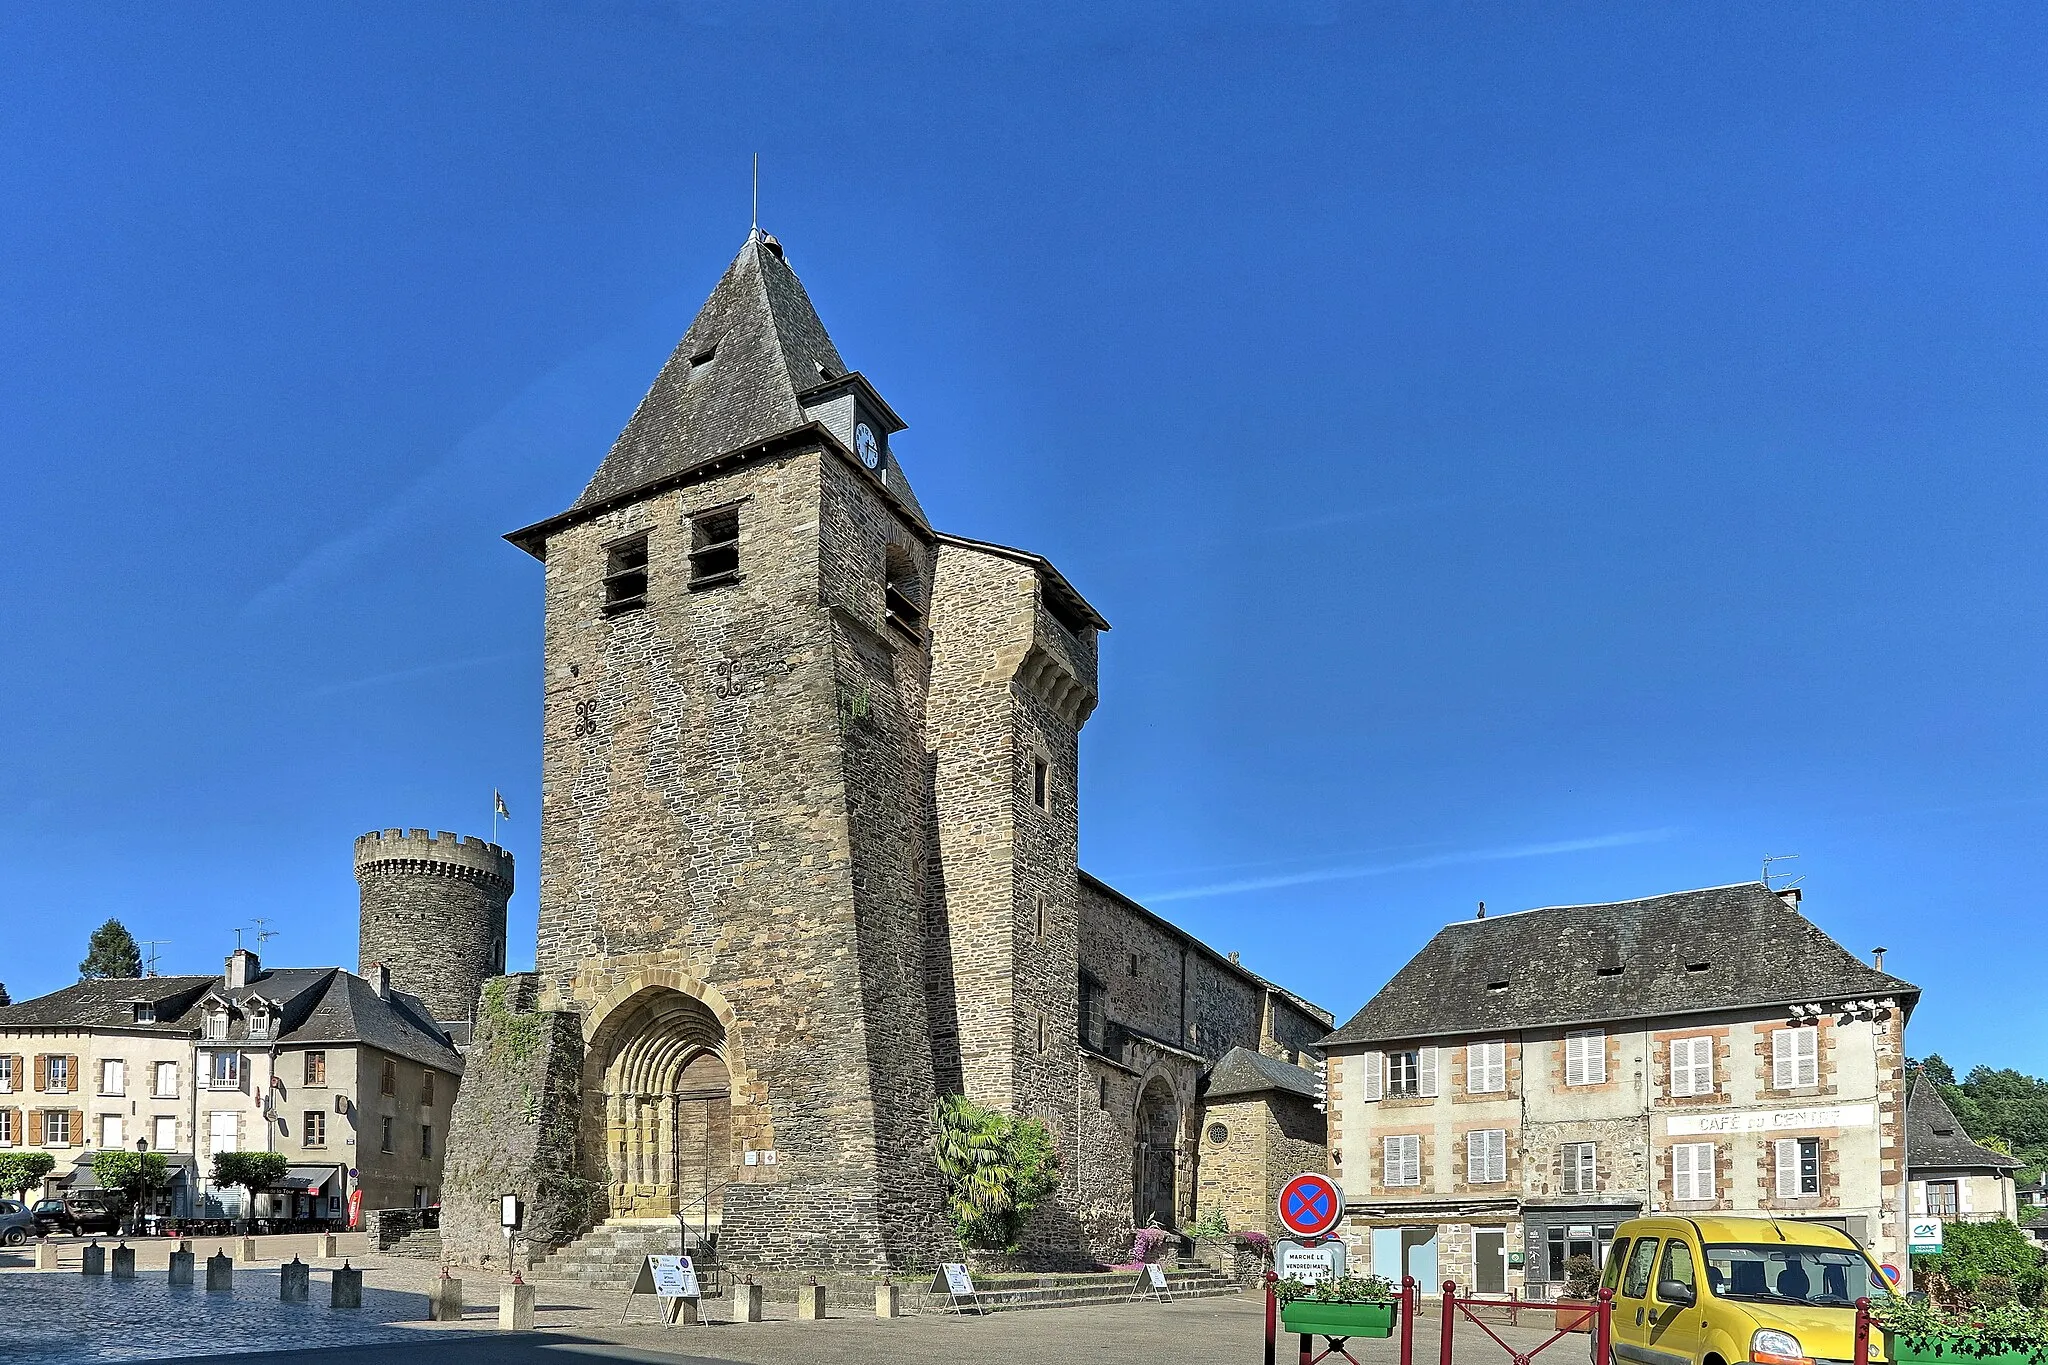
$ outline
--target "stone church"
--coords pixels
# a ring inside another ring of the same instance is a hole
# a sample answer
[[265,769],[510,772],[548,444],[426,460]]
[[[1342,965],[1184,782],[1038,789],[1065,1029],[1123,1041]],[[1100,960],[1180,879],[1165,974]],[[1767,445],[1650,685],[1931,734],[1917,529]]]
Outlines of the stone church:
[[476,1264],[502,1254],[499,1196],[524,1197],[526,1242],[539,1255],[608,1222],[649,1219],[711,1233],[727,1267],[909,1269],[956,1256],[930,1153],[935,1098],[953,1092],[1048,1125],[1061,1158],[1061,1188],[1028,1228],[1024,1255],[1044,1265],[1122,1257],[1134,1227],[1230,1210],[1234,1227],[1262,1226],[1276,1181],[1323,1160],[1316,1046],[1331,1016],[1213,950],[1077,868],[1077,735],[1097,703],[1097,646],[1108,622],[1046,558],[932,528],[891,445],[905,424],[871,381],[842,360],[775,237],[752,232],[574,506],[507,538],[545,565],[544,791],[537,972],[484,982],[448,1159],[442,1228],[453,1253]]

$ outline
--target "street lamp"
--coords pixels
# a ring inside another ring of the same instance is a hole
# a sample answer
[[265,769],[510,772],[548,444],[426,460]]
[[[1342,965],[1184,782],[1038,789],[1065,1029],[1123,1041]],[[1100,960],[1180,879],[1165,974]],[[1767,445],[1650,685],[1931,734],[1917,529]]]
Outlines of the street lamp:
[[[140,1162],[137,1174],[139,1195],[137,1208],[134,1214],[134,1229],[139,1232],[144,1226],[143,1221],[147,1216],[146,1209],[151,1191],[149,1187],[146,1160]],[[139,1157],[145,1158],[149,1150],[149,1143],[147,1137],[137,1137],[136,1148]]]

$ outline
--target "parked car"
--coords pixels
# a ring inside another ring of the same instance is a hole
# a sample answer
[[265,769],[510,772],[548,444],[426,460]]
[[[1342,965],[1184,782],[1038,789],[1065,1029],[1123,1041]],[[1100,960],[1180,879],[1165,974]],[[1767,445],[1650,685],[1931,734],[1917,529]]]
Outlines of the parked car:
[[1627,1221],[1617,1229],[1602,1285],[1614,1291],[1612,1365],[1700,1365],[1721,1361],[1750,1361],[1773,1365],[1852,1358],[1857,1298],[1886,1298],[1896,1293],[1865,1251],[1844,1233],[1822,1225],[1760,1218],[1706,1217],[1652,1217]]
[[38,1232],[37,1223],[31,1211],[18,1201],[0,1198],[0,1246],[20,1246]]
[[77,1235],[84,1233],[111,1233],[119,1231],[122,1213],[119,1208],[97,1197],[88,1195],[72,1195],[62,1199],[47,1199],[36,1202],[31,1211],[38,1231],[46,1236],[59,1231]]

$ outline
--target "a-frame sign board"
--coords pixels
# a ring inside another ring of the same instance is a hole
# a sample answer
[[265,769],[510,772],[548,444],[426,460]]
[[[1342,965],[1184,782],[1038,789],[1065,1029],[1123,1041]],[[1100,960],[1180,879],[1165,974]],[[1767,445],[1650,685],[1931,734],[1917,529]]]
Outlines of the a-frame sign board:
[[945,1311],[963,1315],[970,1308],[978,1314],[984,1314],[989,1310],[980,1303],[967,1266],[963,1263],[943,1263],[929,1290],[932,1295],[946,1295],[947,1305]]
[[663,1324],[673,1327],[679,1321],[696,1321],[693,1310],[685,1320],[684,1305],[694,1309],[700,1297],[699,1284],[691,1258],[684,1256],[649,1255],[644,1258],[636,1279],[628,1291],[627,1300],[620,1321],[625,1323],[637,1296],[652,1295],[658,1299]]
[[1162,1302],[1172,1302],[1171,1292],[1163,1267],[1156,1263],[1147,1263],[1139,1268],[1136,1281],[1127,1297],[1127,1302],[1139,1299],[1155,1299]]

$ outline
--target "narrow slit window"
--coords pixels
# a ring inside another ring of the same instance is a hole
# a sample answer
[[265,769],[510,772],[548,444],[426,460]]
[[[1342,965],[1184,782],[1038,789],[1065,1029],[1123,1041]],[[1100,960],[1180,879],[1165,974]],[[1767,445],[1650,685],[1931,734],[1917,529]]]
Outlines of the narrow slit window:
[[697,589],[735,581],[739,571],[739,508],[732,506],[704,512],[691,517],[690,588]]
[[1049,766],[1044,758],[1034,757],[1032,765],[1032,798],[1035,804],[1042,809],[1049,809]]
[[604,611],[609,615],[643,608],[646,604],[648,585],[648,536],[643,533],[608,546],[604,590]]

